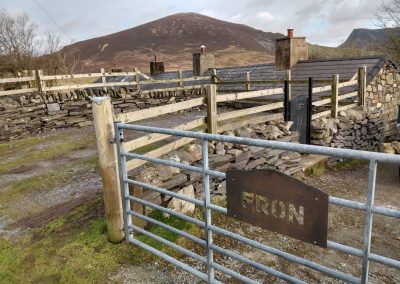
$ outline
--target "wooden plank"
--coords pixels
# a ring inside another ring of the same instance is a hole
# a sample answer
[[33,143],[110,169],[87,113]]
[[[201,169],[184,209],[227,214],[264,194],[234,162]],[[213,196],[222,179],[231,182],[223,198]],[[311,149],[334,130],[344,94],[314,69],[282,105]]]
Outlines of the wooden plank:
[[99,78],[103,76],[108,77],[129,76],[134,76],[138,74],[137,72],[102,72],[100,73],[96,73],[76,74],[54,75],[47,75],[42,77],[43,80],[65,80],[74,79],[93,78]]
[[10,83],[23,82],[27,82],[35,80],[35,77],[18,77],[16,78],[1,78],[0,80],[0,84]]
[[328,116],[331,114],[331,110],[326,110],[328,111],[325,111],[312,115],[312,120]]
[[234,118],[243,116],[262,112],[276,109],[283,108],[283,102],[276,102],[278,103],[274,103],[245,109],[234,111],[224,113],[217,115],[218,121],[222,121]]
[[20,94],[33,92],[37,92],[38,90],[38,88],[27,88],[25,89],[10,90],[6,91],[0,91],[0,96],[6,96]]
[[349,81],[343,82],[338,84],[338,88],[340,88],[348,86],[356,85],[358,84],[358,80],[351,80]]
[[358,91],[353,92],[342,95],[338,96],[338,101],[343,100],[345,99],[354,97],[358,96]]
[[330,91],[331,89],[331,85],[327,85],[327,86],[318,87],[314,87],[313,90],[313,94],[316,93],[324,92],[326,91]]
[[265,96],[279,94],[283,94],[285,89],[281,88],[277,88],[275,89],[270,89],[258,91],[253,91],[245,92],[235,93],[220,95],[217,96],[217,102],[235,101],[236,100],[252,98]]
[[216,89],[216,85],[214,84],[210,84],[206,86],[207,94],[207,132],[209,133],[216,134],[217,132],[217,103],[216,98],[217,94]]
[[[284,80],[254,80],[249,83],[257,85],[258,84],[282,84],[286,81]],[[217,85],[245,85],[246,83],[246,81],[221,81],[217,82]],[[290,83],[293,84],[308,84],[308,80],[292,80],[288,82]],[[330,84],[331,82],[330,80],[318,79],[314,79],[313,82],[316,83],[325,83]]]
[[43,91],[50,91],[69,90],[79,89],[94,88],[111,87],[130,86],[135,86],[137,82],[110,82],[106,83],[102,83],[82,84],[74,84],[61,86],[47,87],[44,88]]
[[339,90],[338,86],[339,82],[339,74],[334,74],[336,75],[333,75],[332,85],[331,92],[331,102],[332,100],[331,109],[331,117],[336,118],[338,117],[338,104],[339,98],[338,100]]
[[[124,143],[124,147],[125,151],[129,152],[131,151],[142,147],[162,140],[171,137],[171,135],[155,133],[153,133]],[[190,130],[196,128],[202,127],[206,128],[206,119],[204,118],[200,118],[195,120],[173,127],[172,129],[179,130]]]
[[178,83],[178,87],[183,87],[183,82],[182,78],[183,80],[182,70],[178,70],[178,78],[180,81]]
[[354,104],[344,105],[346,106],[341,106],[337,109],[339,109],[339,111],[343,111],[346,110],[351,109],[358,106],[358,103],[352,103]]
[[291,70],[287,70],[286,73],[286,78],[288,82],[288,88],[287,93],[288,91],[288,100],[290,101],[292,98],[291,83],[292,77]]
[[275,114],[265,115],[261,116],[249,117],[250,118],[243,121],[242,121],[234,123],[228,123],[221,125],[218,126],[218,133],[222,133],[223,132],[232,130],[247,126],[249,125],[262,123],[265,122],[275,120],[283,120],[283,113],[277,113]]
[[182,110],[187,109],[201,105],[205,103],[205,98],[197,98],[190,100],[168,105],[160,106],[148,109],[145,109],[137,111],[126,113],[121,113],[116,116],[115,121],[119,121],[127,123],[142,120],[147,118],[156,117],[165,114],[176,112]]
[[326,98],[328,99],[325,99],[313,102],[312,105],[315,106],[321,106],[329,104],[333,101],[332,100],[331,98]]
[[[193,141],[197,139],[193,138],[184,137],[173,142],[167,144],[147,153],[143,154],[144,156],[156,158],[168,153],[181,147],[192,142]],[[127,171],[130,171],[143,165],[148,162],[147,161],[136,159],[132,159],[128,161],[127,160],[126,165]]]
[[196,81],[207,80],[211,80],[211,77],[209,76],[203,76],[201,77],[194,77],[178,79],[174,79],[158,80],[153,80],[143,81],[140,83],[144,85],[148,84],[152,84],[171,83],[176,83],[185,82]]
[[135,72],[144,78],[148,80],[153,80],[153,78],[137,70]]
[[[172,91],[189,90],[200,89],[204,87],[204,85],[194,85],[192,86],[188,86],[180,88],[181,87],[164,88],[156,89],[146,90],[141,92],[141,94],[144,94],[154,92],[163,92]],[[142,86],[142,83],[146,81],[142,81],[140,83]]]
[[246,72],[246,91],[250,91],[251,87],[251,84],[250,83],[251,79],[250,72]]

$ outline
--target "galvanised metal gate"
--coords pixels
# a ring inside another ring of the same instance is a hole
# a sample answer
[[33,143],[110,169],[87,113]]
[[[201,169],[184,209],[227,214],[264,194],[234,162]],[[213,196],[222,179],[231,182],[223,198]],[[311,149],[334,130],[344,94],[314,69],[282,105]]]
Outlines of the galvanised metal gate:
[[[224,255],[271,275],[291,283],[306,283],[301,280],[256,262],[236,253],[213,244],[213,234],[219,234],[257,249],[277,256],[340,280],[353,283],[368,283],[369,261],[400,269],[400,261],[370,252],[373,223],[373,215],[377,214],[400,219],[400,211],[374,205],[375,188],[377,167],[378,162],[400,164],[400,156],[378,153],[289,143],[201,133],[125,124],[116,122],[115,126],[120,172],[124,210],[126,239],[127,241],[153,253],[163,259],[209,283],[220,283],[214,276],[214,271],[218,270],[223,273],[246,283],[259,283],[215,262],[213,258],[214,251]],[[353,159],[369,160],[369,181],[367,202],[365,203],[329,196],[329,203],[334,205],[357,210],[365,211],[365,226],[362,248],[352,247],[328,240],[327,247],[347,254],[361,258],[362,266],[361,279],[351,275],[280,250],[219,227],[213,224],[211,218],[212,210],[226,215],[227,209],[211,203],[209,183],[210,176],[225,178],[226,174],[209,169],[208,162],[208,141],[218,141],[246,145],[330,156]],[[131,130],[201,139],[202,153],[202,168],[175,162],[125,152],[123,144],[124,138],[123,130]],[[195,172],[202,173],[204,194],[204,200],[193,199],[170,191],[137,181],[128,178],[125,165],[127,158],[141,159],[153,163],[157,163]],[[146,201],[130,195],[128,187],[131,184],[192,203],[205,209],[205,221],[196,219]],[[131,210],[130,203],[132,201],[166,213],[196,225],[204,229],[206,239],[202,239]],[[130,216],[136,217],[150,223],[161,227],[188,239],[206,248],[207,255],[203,256],[191,251],[132,224]],[[133,233],[143,234],[156,240],[204,264],[207,268],[206,274],[134,238]]]

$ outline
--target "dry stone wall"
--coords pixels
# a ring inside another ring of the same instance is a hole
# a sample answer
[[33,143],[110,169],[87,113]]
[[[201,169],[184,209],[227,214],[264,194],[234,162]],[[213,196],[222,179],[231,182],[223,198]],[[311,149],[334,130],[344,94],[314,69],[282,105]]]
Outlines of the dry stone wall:
[[384,123],[384,127],[385,133],[389,133],[395,131],[396,125],[395,121],[397,121],[400,102],[400,75],[397,71],[390,67],[383,67],[367,86],[366,93],[366,109],[368,113],[374,113],[378,112]]
[[129,88],[109,88],[106,90],[101,89],[78,90],[70,92],[48,93],[35,93],[0,98],[0,142],[3,142],[20,138],[32,134],[39,133],[59,128],[76,127],[84,127],[92,124],[92,111],[90,97],[107,95],[111,97],[115,113],[128,112],[177,102],[186,100],[192,97],[204,96],[204,89],[165,92],[157,91],[140,94]]
[[[268,168],[278,170],[289,175],[293,175],[303,170],[300,164],[300,154],[295,152],[250,146],[236,145],[231,143],[213,142],[209,142],[209,168],[219,171],[225,172],[229,169],[241,169],[245,170],[262,169]],[[136,180],[174,191],[178,191],[184,188],[187,195],[191,196],[193,194],[198,198],[203,198],[202,178],[202,174],[198,173],[180,170],[169,166],[152,164],[147,164],[137,172],[131,175]],[[298,143],[298,133],[289,131],[292,122],[270,122],[243,128],[223,133],[224,135],[273,140]],[[192,144],[179,150],[172,152],[162,158],[165,159],[201,167],[201,147],[197,144]],[[165,204],[171,201],[169,197],[155,192],[143,190],[141,197],[145,200],[158,204]],[[226,195],[226,182],[222,179],[212,178],[210,181],[210,190],[212,194],[219,195]],[[173,206],[175,207],[180,203],[175,201]]]
[[353,109],[339,112],[339,116],[338,119],[330,118],[323,118],[312,121],[311,143],[315,145],[362,150],[379,151],[379,148],[384,139],[384,122],[377,112],[368,114],[356,109]]

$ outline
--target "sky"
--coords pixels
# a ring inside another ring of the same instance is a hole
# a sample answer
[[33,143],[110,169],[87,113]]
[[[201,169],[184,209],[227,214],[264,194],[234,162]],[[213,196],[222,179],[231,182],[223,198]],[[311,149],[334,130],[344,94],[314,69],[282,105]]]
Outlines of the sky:
[[374,22],[376,12],[379,5],[385,0],[242,0],[199,0],[195,1],[175,0],[153,0],[149,1],[125,0],[110,1],[94,0],[0,0],[0,8],[5,8],[10,14],[15,15],[26,13],[37,26],[40,33],[43,34],[48,31],[58,34],[65,44],[109,34],[133,27],[172,14],[186,12],[195,12],[222,20],[243,24],[268,32],[278,32],[286,34],[286,28],[293,27],[297,36],[306,36],[308,42],[328,46],[337,46],[343,42],[354,28],[377,28]]

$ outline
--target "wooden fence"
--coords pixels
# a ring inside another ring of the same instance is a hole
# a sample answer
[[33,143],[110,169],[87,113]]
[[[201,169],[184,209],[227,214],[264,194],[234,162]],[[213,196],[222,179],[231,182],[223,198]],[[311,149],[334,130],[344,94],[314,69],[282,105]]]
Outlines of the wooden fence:
[[[99,73],[76,74],[70,75],[43,75],[43,70],[32,70],[23,77],[11,78],[0,78],[0,96],[9,96],[27,93],[38,92],[51,92],[92,88],[123,87],[135,87],[139,92],[142,85],[153,84],[176,83],[178,86],[171,88],[164,88],[160,87],[160,89],[154,88],[141,92],[142,93],[161,91],[173,91],[189,89],[201,88],[203,85],[193,85],[184,87],[183,83],[188,81],[192,82],[199,81],[210,80],[210,76],[201,76],[186,78],[181,77],[182,72],[178,71],[178,79],[162,80],[155,80],[143,73],[135,69],[131,72],[106,72],[103,68]],[[135,78],[128,82],[107,82],[107,78],[114,77],[123,77],[125,76]],[[2,90],[5,84],[13,84],[9,90]],[[140,78],[146,79],[141,81]],[[79,81],[85,81],[87,82],[77,82]],[[101,78],[101,82],[94,82],[96,81],[100,81]]]
[[[217,94],[217,84],[208,84],[206,88],[206,97],[195,98],[186,101],[132,112],[113,115],[111,100],[103,99],[93,102],[93,111],[100,161],[100,166],[103,177],[107,227],[110,241],[119,243],[124,237],[122,230],[123,225],[122,216],[122,206],[120,202],[121,186],[118,180],[118,159],[115,144],[111,143],[115,135],[112,125],[112,121],[118,121],[129,123],[135,122],[196,107],[203,105],[207,105],[207,115],[173,127],[174,129],[206,132],[215,134],[254,124],[283,119],[284,95],[288,96],[288,87],[223,94]],[[313,102],[314,107],[331,106],[330,110],[320,112],[313,115],[313,119],[331,115],[336,118],[338,111],[351,108],[363,101],[365,86],[365,70],[360,70],[358,79],[339,83],[339,75],[334,75],[329,85],[313,88],[311,93],[317,93],[331,91],[331,97]],[[148,157],[157,158],[186,145],[194,141],[196,139],[185,137],[166,141],[171,135],[152,133],[123,143],[124,151],[131,152],[158,142],[163,141],[161,145],[157,144],[157,148],[142,154]],[[254,107],[226,112],[218,114],[217,102],[243,101],[247,99],[273,96],[282,95],[282,100]],[[147,162],[143,160],[131,159],[126,162],[127,172],[138,168]],[[339,95],[339,88],[359,84],[359,91],[355,92]],[[355,103],[339,106],[341,100],[359,96],[359,103]],[[272,113],[266,113],[260,116],[261,112],[276,111]],[[289,83],[294,84],[299,82],[292,81]],[[239,120],[236,118],[245,118]],[[134,188],[130,189],[135,192]]]

